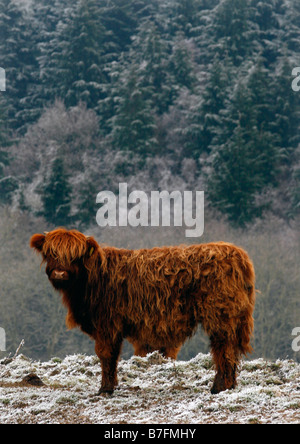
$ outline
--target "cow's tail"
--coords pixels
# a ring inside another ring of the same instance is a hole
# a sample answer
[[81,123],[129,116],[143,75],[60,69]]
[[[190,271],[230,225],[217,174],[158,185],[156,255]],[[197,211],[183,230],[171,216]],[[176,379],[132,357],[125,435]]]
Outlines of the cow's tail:
[[248,297],[248,302],[241,313],[237,328],[238,347],[241,353],[241,354],[245,355],[252,352],[252,347],[250,343],[253,333],[254,327],[254,323],[253,314],[255,303],[256,296],[255,281],[255,274],[253,265],[247,254],[244,252],[243,270],[244,282],[244,287]]

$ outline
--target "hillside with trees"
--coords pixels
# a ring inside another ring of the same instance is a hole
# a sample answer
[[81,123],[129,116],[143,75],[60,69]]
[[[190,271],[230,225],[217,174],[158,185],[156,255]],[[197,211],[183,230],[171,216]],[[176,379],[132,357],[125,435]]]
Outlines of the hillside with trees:
[[[90,350],[88,341],[75,333],[66,333],[63,323],[64,310],[60,306],[28,245],[30,235],[62,225],[92,234],[101,242],[130,248],[191,242],[185,238],[183,230],[172,228],[100,229],[96,223],[96,194],[104,189],[117,193],[119,183],[126,182],[129,190],[205,190],[205,234],[192,242],[220,240],[232,241],[246,248],[253,258],[257,274],[258,298],[256,312],[255,356],[271,358],[300,357],[291,349],[292,329],[299,325],[300,191],[300,93],[292,89],[292,69],[300,64],[300,5],[298,0],[110,0],[33,0],[26,2],[2,0],[0,6],[0,66],[6,70],[6,92],[0,92],[0,264],[0,326],[6,329],[9,350],[13,351],[24,337],[29,354],[36,358],[50,358],[53,353],[60,354]],[[206,342],[200,333],[181,352],[186,359],[207,348]]]

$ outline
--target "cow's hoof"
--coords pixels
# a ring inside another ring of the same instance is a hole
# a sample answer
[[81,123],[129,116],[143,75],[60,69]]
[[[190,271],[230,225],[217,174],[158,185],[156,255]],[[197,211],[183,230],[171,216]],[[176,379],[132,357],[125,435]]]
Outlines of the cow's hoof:
[[109,396],[113,394],[114,390],[115,389],[104,388],[100,388],[100,389],[97,394],[97,396]]

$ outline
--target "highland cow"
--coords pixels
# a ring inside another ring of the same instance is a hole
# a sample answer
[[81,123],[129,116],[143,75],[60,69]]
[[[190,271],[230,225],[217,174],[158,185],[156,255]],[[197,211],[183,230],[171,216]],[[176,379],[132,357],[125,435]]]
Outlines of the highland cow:
[[151,351],[158,350],[166,356],[175,359],[184,341],[193,335],[200,323],[210,339],[212,356],[216,367],[216,375],[211,392],[215,394],[235,387],[237,366],[241,355],[251,352],[250,340],[253,328],[253,312],[255,301],[254,268],[248,256],[241,248],[224,242],[198,245],[131,250],[100,246],[94,239],[74,230],[58,229],[44,235],[36,233],[31,239],[30,245],[42,255],[48,277],[54,288],[62,293],[62,301],[68,310],[66,323],[69,328],[79,327],[95,341],[95,350],[100,360],[102,369],[102,383],[99,393],[112,393],[117,384],[117,364],[124,337],[133,344],[135,353],[144,356]]

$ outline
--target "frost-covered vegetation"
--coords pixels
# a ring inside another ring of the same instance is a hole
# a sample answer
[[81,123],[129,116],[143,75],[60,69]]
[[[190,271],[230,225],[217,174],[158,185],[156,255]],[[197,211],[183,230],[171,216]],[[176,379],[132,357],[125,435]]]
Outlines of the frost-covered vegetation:
[[[273,362],[260,359],[247,362],[242,362],[238,380],[238,388],[215,395],[210,394],[214,373],[210,356],[202,354],[187,362],[167,360],[155,352],[145,358],[133,357],[127,361],[122,360],[119,364],[119,386],[112,396],[97,396],[101,372],[98,360],[94,356],[76,355],[68,356],[64,359],[54,358],[47,362],[33,361],[21,354],[9,364],[0,364],[0,423],[29,423],[33,424],[66,423],[118,424],[188,424],[211,423],[300,423],[300,365],[292,361],[280,360]],[[25,380],[29,375],[42,385],[33,387]]]
[[[6,69],[7,87],[0,97],[0,327],[6,329],[7,352],[14,352],[21,340],[25,340],[24,353],[34,359],[48,360],[55,355],[63,356],[74,353],[93,353],[93,343],[79,332],[66,332],[64,321],[65,311],[39,267],[40,262],[28,248],[29,237],[35,232],[49,231],[57,225],[79,228],[101,242],[121,247],[136,248],[186,243],[185,231],[178,228],[100,229],[96,224],[96,194],[106,189],[117,193],[119,183],[128,182],[128,190],[205,190],[205,234],[193,242],[230,241],[246,248],[256,268],[258,293],[255,314],[254,358],[284,359],[289,358],[299,361],[299,353],[292,350],[292,331],[300,322],[299,224],[300,134],[300,93],[292,90],[292,69],[300,64],[300,8],[298,0],[77,0],[2,0],[0,4],[0,66]],[[181,351],[180,358],[189,360],[199,352],[208,352],[207,340],[199,332]],[[132,352],[126,344],[122,355],[129,358]]]

